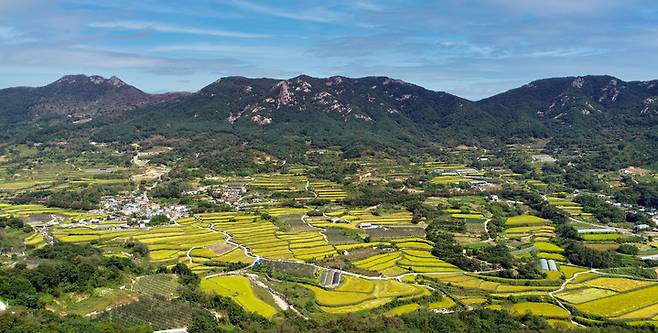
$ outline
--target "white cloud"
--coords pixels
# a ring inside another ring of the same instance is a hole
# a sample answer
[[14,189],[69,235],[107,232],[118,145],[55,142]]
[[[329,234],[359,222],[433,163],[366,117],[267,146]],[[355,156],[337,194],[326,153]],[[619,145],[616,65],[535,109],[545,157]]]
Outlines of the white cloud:
[[268,38],[268,35],[215,29],[210,29],[190,27],[186,27],[155,22],[141,21],[108,21],[106,22],[92,22],[88,24],[89,27],[96,28],[128,30],[144,30],[171,33],[176,33],[224,37],[245,38]]

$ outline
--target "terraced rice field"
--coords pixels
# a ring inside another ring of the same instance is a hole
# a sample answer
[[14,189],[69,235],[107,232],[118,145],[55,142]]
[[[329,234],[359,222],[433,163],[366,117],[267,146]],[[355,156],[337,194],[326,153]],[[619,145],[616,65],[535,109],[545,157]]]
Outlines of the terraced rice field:
[[[214,228],[228,233],[233,237],[233,241],[248,247],[253,255],[271,259],[292,259],[307,260],[320,259],[338,254],[335,248],[317,231],[289,232],[281,232],[277,226],[255,214],[229,212],[231,213],[217,213],[199,214],[198,216],[205,223],[211,224]],[[290,209],[271,209],[265,212],[275,217],[292,213]]]
[[434,310],[449,309],[455,306],[456,306],[456,304],[450,297],[444,296],[443,296],[440,301],[433,302],[427,305],[429,310]]
[[432,242],[421,238],[402,238],[390,240],[392,244],[399,248],[413,249],[428,250],[432,250],[433,246]]
[[342,200],[347,198],[347,194],[344,190],[341,185],[333,182],[320,180],[312,180],[309,185],[312,191],[318,195],[318,199],[333,201]]
[[[148,229],[102,230],[91,228],[55,228],[52,235],[59,241],[71,243],[81,243],[92,242],[97,243],[100,248],[111,247],[129,240],[135,240],[146,245],[149,251],[149,258],[151,262],[163,264],[173,264],[177,262],[186,262],[195,273],[204,273],[216,267],[213,263],[217,261],[232,262],[230,259],[245,261],[244,254],[232,253],[232,257],[222,261],[221,256],[211,256],[208,249],[204,249],[204,247],[222,243],[226,238],[222,233],[207,229],[192,218],[179,220],[177,225],[160,226]],[[186,253],[191,249],[191,263]]]
[[559,271],[563,273],[564,274],[566,279],[570,279],[572,277],[577,273],[582,272],[587,270],[585,269],[580,267],[567,265],[561,264],[559,267]]
[[222,296],[230,297],[243,307],[247,311],[256,313],[267,318],[272,318],[279,310],[258,297],[254,291],[254,287],[247,277],[239,276],[220,276],[201,280],[200,288],[205,291],[215,293]]
[[584,312],[605,317],[616,317],[658,304],[658,284],[653,284],[652,286],[634,290],[627,292],[575,305],[577,309]]
[[37,204],[22,204],[18,205],[4,204],[0,208],[0,217],[7,217],[12,216],[22,218],[38,214],[54,214],[64,216],[67,222],[76,221],[76,222],[81,219],[102,218],[102,215],[91,214],[81,211],[60,208],[48,207]]
[[43,237],[40,233],[34,232],[34,233],[26,238],[25,238],[24,242],[27,246],[35,248],[41,248],[47,244],[47,243]]
[[352,209],[345,211],[345,210],[328,213],[326,215],[339,220],[334,222],[323,219],[324,220],[309,220],[310,224],[320,228],[333,227],[351,229],[357,229],[360,224],[367,223],[378,226],[383,226],[388,228],[403,227],[415,227],[411,222],[413,215],[407,211],[397,211],[379,214],[373,213],[373,211],[362,209]]
[[550,224],[550,221],[531,215],[520,215],[511,217],[506,220],[506,226],[528,226],[545,225]]
[[543,258],[549,260],[551,259],[556,261],[565,262],[567,261],[566,257],[559,253],[549,252],[538,252],[537,255],[538,258]]
[[554,197],[549,196],[547,199],[549,203],[559,209],[572,216],[591,216],[591,213],[584,213],[581,205],[564,198]]
[[410,272],[421,273],[454,272],[459,272],[460,269],[435,257],[427,250],[403,249],[402,250],[373,256],[353,263],[357,267],[368,270],[378,272],[385,276],[395,276]]
[[254,178],[248,185],[255,188],[262,188],[270,191],[279,192],[302,191],[304,190],[308,180],[306,176],[295,175],[291,174],[260,174],[254,176]]
[[414,285],[404,283],[394,280],[368,280],[350,276],[346,276],[344,280],[336,289],[329,290],[310,285],[302,285],[313,292],[316,302],[324,312],[336,314],[350,313],[374,308],[385,304],[399,297],[411,297],[427,295],[429,292],[426,288]]
[[458,272],[454,274],[425,274],[428,276],[436,279],[444,283],[467,289],[474,289],[491,293],[492,297],[505,298],[512,296],[517,296],[521,293],[530,293],[533,295],[545,295],[550,291],[557,289],[557,286],[543,286],[521,285],[513,285],[505,279],[498,279],[498,281],[488,280],[469,274],[465,274],[462,272]]
[[421,305],[420,305],[416,303],[412,303],[404,305],[398,306],[387,311],[384,315],[388,317],[398,316],[415,311],[416,311],[421,308]]
[[547,237],[549,238],[555,236],[555,229],[553,226],[545,225],[540,225],[538,226],[509,227],[505,231],[505,235],[507,238],[514,239],[523,238],[532,236],[539,237]]
[[510,310],[512,313],[519,314],[530,313],[532,314],[550,318],[568,318],[569,314],[566,310],[556,305],[548,303],[524,302],[513,304]]
[[482,214],[478,213],[453,213],[452,212],[451,217],[461,219],[481,219],[485,217]]
[[626,278],[606,277],[601,277],[599,278],[591,279],[583,282],[582,285],[588,287],[606,289],[618,292],[623,292],[631,290],[650,286],[656,283],[649,281],[635,280]]
[[584,240],[589,241],[608,241],[615,240],[619,239],[623,237],[623,235],[616,233],[603,233],[599,234],[583,234],[579,236]]
[[468,182],[472,180],[473,179],[466,178],[459,176],[452,176],[443,175],[439,176],[436,176],[430,180],[430,183],[436,185],[450,185]]
[[533,244],[533,246],[538,250],[544,252],[555,252],[560,253],[564,252],[564,250],[555,244],[543,241],[538,241]]
[[611,290],[595,288],[578,288],[580,289],[566,290],[555,295],[562,300],[566,301],[573,304],[579,304],[594,300],[605,297],[616,295],[617,293]]

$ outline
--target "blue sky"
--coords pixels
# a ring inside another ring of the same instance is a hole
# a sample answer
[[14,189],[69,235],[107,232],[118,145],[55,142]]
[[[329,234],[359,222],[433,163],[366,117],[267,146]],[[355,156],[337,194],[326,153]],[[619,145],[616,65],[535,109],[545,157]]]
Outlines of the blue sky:
[[372,75],[388,76],[473,99],[483,98],[539,78],[589,74],[609,74],[625,80],[658,80],[658,2],[651,0],[559,0],[543,1],[507,0],[385,1],[363,0],[307,1],[210,0],[193,1],[121,0],[105,1],[83,0],[0,0],[0,87],[45,85],[66,74],[84,73],[108,76],[115,75],[148,92],[182,90],[195,91],[223,76],[235,76],[289,78],[302,73],[322,77],[337,75],[356,77]]

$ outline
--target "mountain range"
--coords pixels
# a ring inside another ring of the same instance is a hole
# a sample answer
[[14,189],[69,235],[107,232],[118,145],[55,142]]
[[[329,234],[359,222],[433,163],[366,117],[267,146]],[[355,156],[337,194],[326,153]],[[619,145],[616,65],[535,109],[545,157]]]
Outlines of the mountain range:
[[33,88],[21,87],[0,90],[0,127],[13,128],[3,140],[42,140],[55,136],[70,137],[73,132],[101,141],[135,142],[157,135],[186,142],[202,137],[215,143],[217,136],[222,144],[237,144],[268,148],[274,153],[297,148],[335,146],[358,153],[371,148],[393,149],[428,146],[437,143],[457,144],[461,143],[476,144],[525,140],[529,138],[549,138],[579,142],[593,136],[606,145],[620,140],[645,146],[656,143],[658,120],[658,80],[626,82],[610,76],[583,76],[544,79],[477,101],[472,101],[444,92],[433,91],[407,82],[385,77],[348,78],[340,76],[318,78],[302,75],[285,80],[263,78],[225,77],[193,93],[148,94],[114,77],[108,79],[98,76],[68,75],[44,87]]

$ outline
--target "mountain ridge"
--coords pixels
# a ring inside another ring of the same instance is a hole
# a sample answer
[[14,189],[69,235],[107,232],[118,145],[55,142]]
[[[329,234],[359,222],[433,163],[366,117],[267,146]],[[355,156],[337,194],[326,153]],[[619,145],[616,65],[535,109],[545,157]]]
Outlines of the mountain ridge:
[[283,154],[304,151],[308,146],[337,147],[356,154],[378,147],[395,150],[444,144],[473,144],[523,142],[531,138],[550,138],[565,145],[577,145],[596,135],[598,140],[609,146],[619,141],[634,142],[651,156],[657,154],[649,149],[658,137],[658,81],[623,81],[611,76],[576,76],[536,80],[522,86],[476,101],[383,76],[352,78],[337,76],[322,78],[300,75],[289,79],[251,78],[236,76],[220,78],[194,93],[163,95],[149,95],[115,77],[75,76],[64,77],[47,86],[36,88],[12,88],[0,90],[0,118],[11,119],[17,128],[0,140],[29,140],[39,142],[53,138],[81,136],[100,142],[133,142],[155,137],[164,137],[178,142],[217,141],[215,145],[246,145],[256,148],[266,147],[270,152]]

